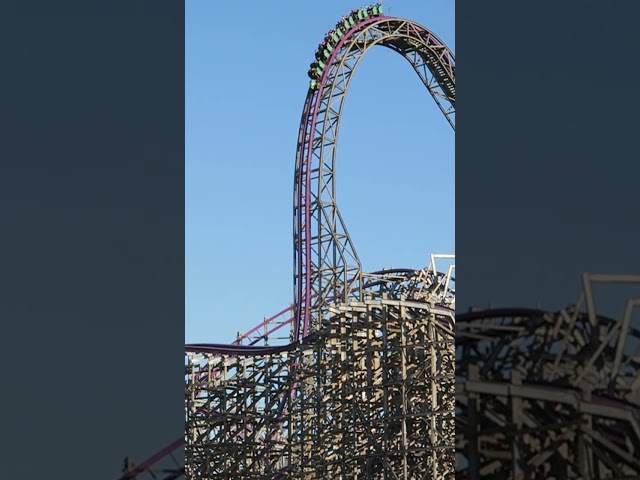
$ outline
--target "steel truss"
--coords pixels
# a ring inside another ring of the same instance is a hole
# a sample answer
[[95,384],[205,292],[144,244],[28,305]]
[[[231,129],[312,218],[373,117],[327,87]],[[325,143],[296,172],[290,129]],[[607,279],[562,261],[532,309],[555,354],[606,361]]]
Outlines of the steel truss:
[[304,106],[298,142],[295,177],[294,202],[294,285],[296,328],[294,336],[297,340],[318,329],[329,316],[329,305],[336,301],[347,303],[350,299],[359,300],[362,294],[362,265],[337,205],[336,195],[335,172],[340,121],[349,85],[357,68],[367,51],[376,46],[387,47],[397,52],[409,61],[451,126],[455,128],[455,57],[441,40],[423,26],[408,20],[386,17],[376,17],[356,24],[344,34],[332,52],[317,88],[310,88]]
[[456,478],[529,479],[628,479],[640,477],[640,331],[631,325],[632,310],[640,305],[640,299],[629,299],[620,318],[612,319],[597,315],[592,287],[595,282],[616,283],[640,283],[640,276],[585,274],[583,278],[584,292],[577,303],[557,312],[528,309],[491,309],[457,316],[456,337],[456,413],[458,460]]
[[322,329],[293,344],[277,346],[243,346],[205,345],[189,346],[187,370],[187,409],[186,470],[188,478],[215,479],[378,479],[451,478],[454,466],[454,312],[450,307],[456,297],[451,271],[439,273],[431,266],[419,271],[393,270],[367,275],[361,301],[329,307],[330,319]]

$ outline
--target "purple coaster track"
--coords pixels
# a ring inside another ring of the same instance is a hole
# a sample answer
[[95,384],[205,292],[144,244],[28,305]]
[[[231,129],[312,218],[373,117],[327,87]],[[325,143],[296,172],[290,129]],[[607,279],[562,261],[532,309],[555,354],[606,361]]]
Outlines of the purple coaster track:
[[[345,303],[352,298],[359,299],[361,292],[361,263],[349,235],[335,200],[335,166],[338,132],[342,110],[350,81],[361,59],[370,48],[379,45],[389,48],[403,55],[412,65],[450,124],[455,129],[455,62],[453,54],[437,37],[423,26],[407,20],[381,16],[367,19],[352,26],[339,40],[332,51],[317,87],[309,90],[303,111],[297,151],[294,199],[294,279],[295,315],[294,338],[299,340],[318,327],[327,315],[328,298],[333,298]],[[318,182],[316,188],[311,188],[314,180]]]

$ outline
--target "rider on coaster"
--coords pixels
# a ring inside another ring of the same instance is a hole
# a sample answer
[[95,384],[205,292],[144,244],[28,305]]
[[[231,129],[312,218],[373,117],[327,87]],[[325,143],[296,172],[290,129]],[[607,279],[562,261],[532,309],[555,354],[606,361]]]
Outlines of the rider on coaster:
[[323,41],[315,53],[315,61],[311,63],[308,75],[311,79],[311,89],[317,88],[317,82],[324,66],[322,62],[337,44],[340,39],[349,29],[353,25],[359,20],[363,20],[368,17],[382,15],[382,3],[377,3],[373,5],[369,5],[363,9],[354,9],[348,15],[343,17],[340,22],[337,23],[335,28],[328,32]]

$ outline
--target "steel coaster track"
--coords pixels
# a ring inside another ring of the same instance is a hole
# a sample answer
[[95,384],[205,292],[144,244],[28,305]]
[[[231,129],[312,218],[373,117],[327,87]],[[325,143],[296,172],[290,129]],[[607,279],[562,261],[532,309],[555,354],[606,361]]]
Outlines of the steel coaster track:
[[361,297],[362,291],[362,266],[336,201],[335,172],[339,131],[343,108],[351,80],[364,55],[372,48],[379,45],[397,52],[410,63],[451,126],[455,129],[455,60],[453,54],[444,43],[425,27],[408,20],[383,16],[378,16],[355,24],[342,36],[330,55],[316,88],[310,88],[305,101],[298,140],[294,189],[294,298],[295,312],[294,339],[299,340],[317,328],[327,318],[329,297],[344,303]]

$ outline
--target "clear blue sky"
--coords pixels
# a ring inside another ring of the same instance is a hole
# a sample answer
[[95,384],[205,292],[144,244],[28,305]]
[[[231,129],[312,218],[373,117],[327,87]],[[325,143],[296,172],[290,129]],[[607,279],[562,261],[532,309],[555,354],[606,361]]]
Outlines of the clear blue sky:
[[[213,2],[209,0],[186,1],[186,342],[230,342],[238,330],[245,331],[290,304],[293,298],[292,194],[297,133],[308,84],[307,71],[318,43],[343,15],[367,2],[336,0],[320,2]],[[388,267],[424,267],[428,262],[428,253],[453,253],[455,244],[454,213],[454,133],[407,62],[389,49],[379,48],[369,52],[355,75],[348,96],[341,128],[337,172],[338,202],[366,271]],[[383,2],[390,15],[417,21],[434,32],[455,52],[453,0],[394,0]]]

